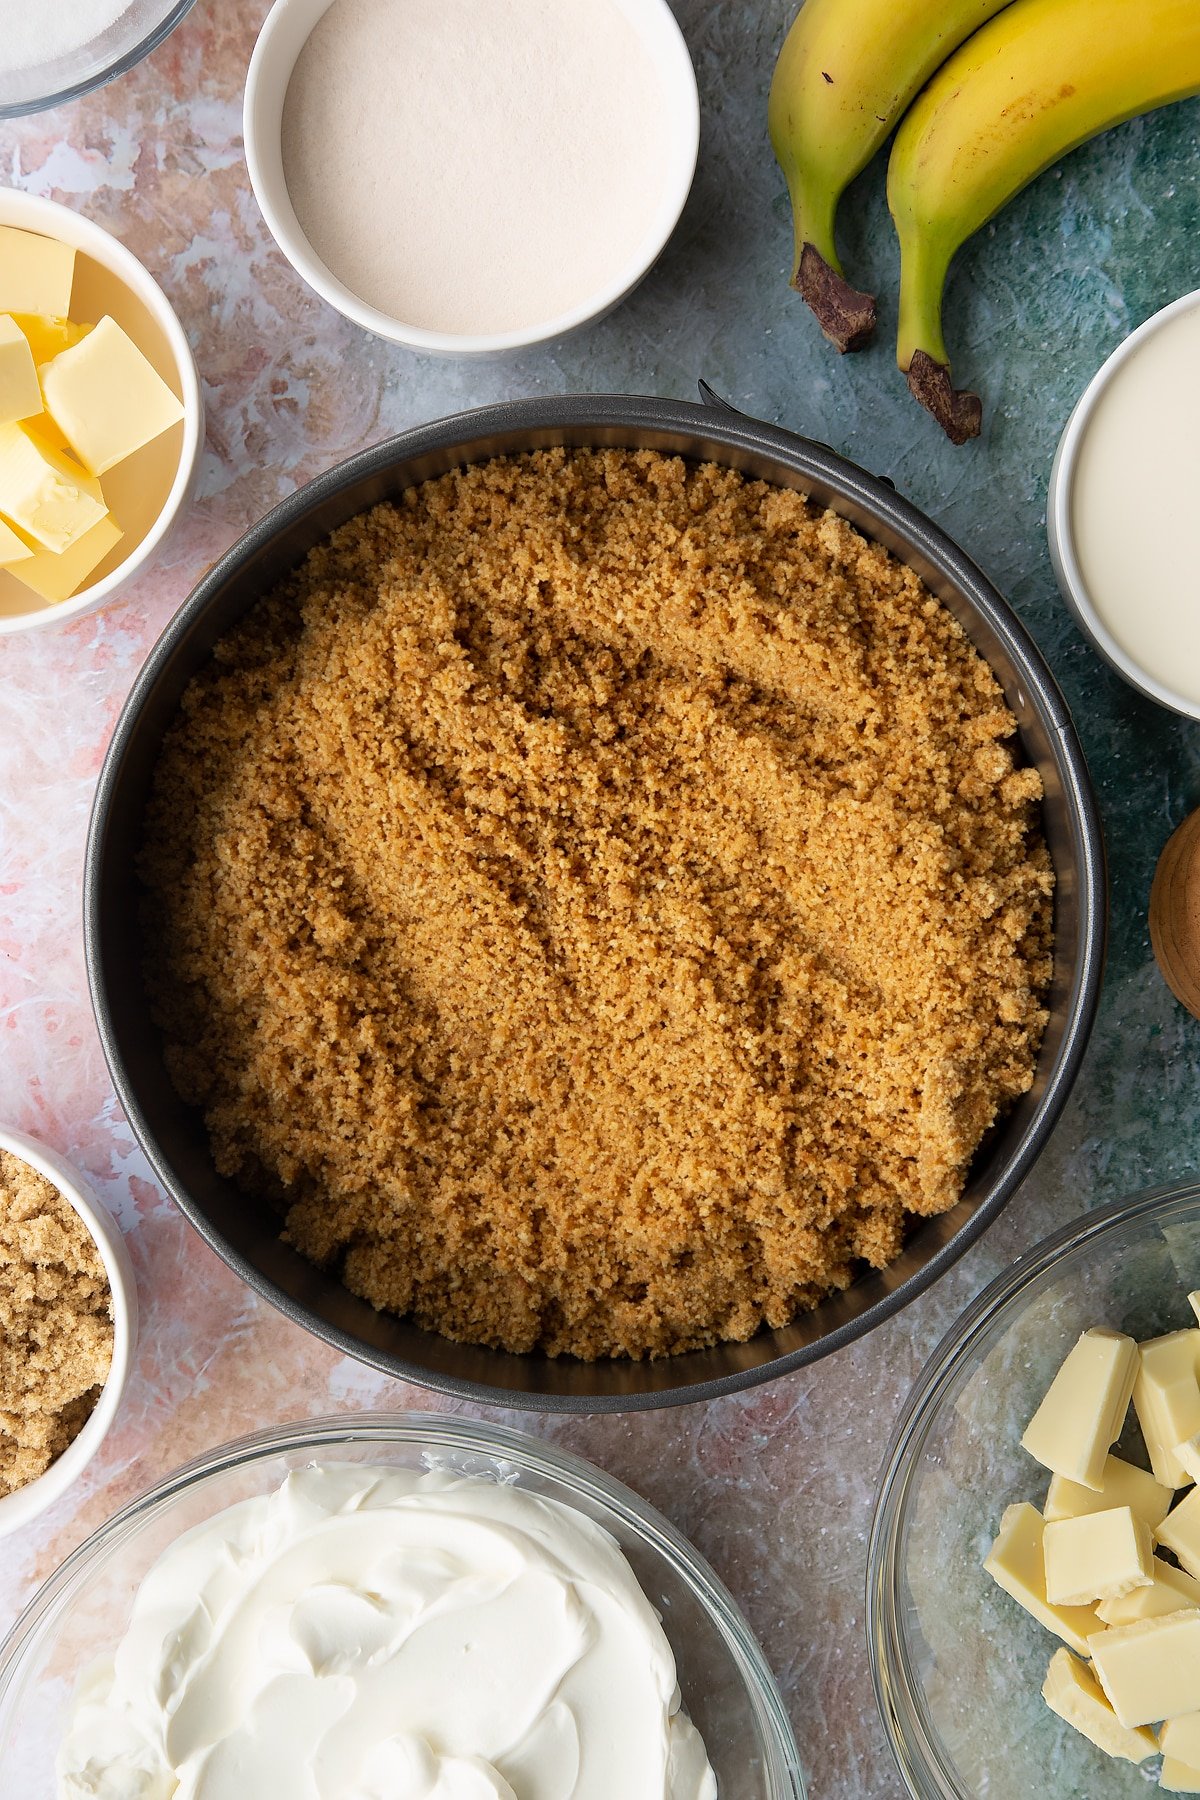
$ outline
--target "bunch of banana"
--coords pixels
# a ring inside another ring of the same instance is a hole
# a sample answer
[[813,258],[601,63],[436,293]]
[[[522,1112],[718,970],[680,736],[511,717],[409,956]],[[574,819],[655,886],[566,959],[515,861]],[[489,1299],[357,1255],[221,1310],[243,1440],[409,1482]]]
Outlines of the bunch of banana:
[[[1200,92],[1200,0],[1010,0],[989,6],[976,0],[976,31],[958,0],[807,0],[781,52],[771,96],[771,137],[793,194],[799,264],[795,281],[840,349],[857,347],[864,334],[829,331],[842,292],[821,278],[822,264],[840,280],[832,236],[834,207],[843,186],[865,162],[937,64],[931,36],[953,17],[955,34],[939,40],[945,58],[903,119],[891,153],[887,194],[901,243],[901,298],[897,356],[916,398],[932,412],[956,444],[979,433],[981,410],[977,396],[954,390],[941,325],[942,296],[950,262],[959,247],[1025,185],[1069,150],[1133,115]],[[900,71],[884,98],[877,45],[886,39]],[[830,53],[838,42],[847,48],[840,64]],[[840,81],[843,89],[836,112],[830,98]]]

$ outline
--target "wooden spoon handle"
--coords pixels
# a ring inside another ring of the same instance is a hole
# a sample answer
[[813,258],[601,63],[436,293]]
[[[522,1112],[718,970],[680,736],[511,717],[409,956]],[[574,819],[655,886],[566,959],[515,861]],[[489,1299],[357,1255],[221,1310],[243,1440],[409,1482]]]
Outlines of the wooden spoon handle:
[[1149,907],[1149,924],[1152,947],[1161,972],[1173,993],[1195,1016],[1200,1017],[1200,809],[1192,813],[1170,837],[1159,859],[1152,886]]

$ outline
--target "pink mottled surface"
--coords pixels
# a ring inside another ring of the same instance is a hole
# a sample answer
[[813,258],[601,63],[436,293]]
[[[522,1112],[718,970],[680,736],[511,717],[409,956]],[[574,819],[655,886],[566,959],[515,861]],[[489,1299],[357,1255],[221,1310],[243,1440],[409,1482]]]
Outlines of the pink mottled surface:
[[[787,210],[762,127],[766,82],[795,0],[674,0],[699,72],[706,129],[697,184],[677,235],[651,278],[615,315],[574,341],[496,365],[429,362],[371,339],[314,299],[269,241],[248,185],[239,134],[242,79],[267,0],[201,0],[179,31],[131,76],[58,112],[0,127],[0,181],[70,204],[113,231],[149,265],[175,303],[194,348],[208,403],[208,449],[197,507],[163,563],[124,604],[74,623],[0,643],[0,1117],[72,1158],[121,1220],[137,1266],[143,1323],[135,1376],[113,1436],[78,1488],[43,1522],[0,1544],[0,1632],[63,1555],[114,1510],[178,1462],[229,1437],[275,1421],[349,1408],[444,1405],[330,1352],[256,1299],[197,1241],[155,1184],[115,1104],[88,1003],[80,931],[81,864],[92,789],[114,721],[141,660],[201,571],[271,504],[348,453],[418,421],[511,395],[585,389],[690,394],[702,373],[752,411],[810,423],[874,468],[891,468],[970,542],[969,519],[993,517],[991,448],[957,461],[922,437],[886,353],[862,375],[834,362],[786,291]],[[701,1546],[749,1614],[790,1704],[815,1797],[876,1800],[900,1791],[871,1697],[862,1619],[865,1549],[875,1479],[904,1394],[925,1356],[970,1295],[1015,1253],[1096,1195],[1097,1171],[1113,1191],[1188,1166],[1183,1130],[1150,1133],[1120,1042],[1152,1043],[1168,1100],[1186,1070],[1186,1029],[1139,942],[1123,951],[1110,979],[1107,1075],[1093,1060],[1049,1152],[997,1227],[936,1289],[871,1338],[795,1377],[724,1402],[643,1416],[513,1422],[568,1443],[644,1493]],[[1024,567],[1044,563],[1034,497],[1012,502]]]

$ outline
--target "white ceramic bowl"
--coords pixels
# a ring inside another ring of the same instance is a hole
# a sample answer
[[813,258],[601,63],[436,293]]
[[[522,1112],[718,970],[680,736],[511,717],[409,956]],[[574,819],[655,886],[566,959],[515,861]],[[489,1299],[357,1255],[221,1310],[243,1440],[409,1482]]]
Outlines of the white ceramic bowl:
[[105,493],[126,535],[84,588],[66,601],[50,604],[0,570],[0,635],[59,624],[93,610],[118,596],[156,557],[174,523],[187,508],[196,485],[204,440],[204,407],[198,376],[187,338],[163,291],[136,258],[105,230],[63,205],[12,189],[0,188],[0,224],[50,236],[73,246],[78,253],[72,309],[78,319],[94,322],[107,312],[126,330],[184,405],[184,420],[117,466],[105,478]]
[[684,39],[666,0],[616,0],[619,7],[643,41],[661,77],[663,103],[670,111],[672,154],[658,211],[634,259],[573,310],[521,329],[477,335],[437,331],[408,323],[367,304],[338,279],[316,255],[298,223],[286,185],[281,146],[282,116],[289,82],[300,52],[332,0],[275,0],[257,41],[247,77],[244,107],[244,140],[251,183],[266,223],[280,248],[302,279],[324,300],[354,322],[384,338],[430,354],[461,357],[502,354],[560,338],[605,316],[641,281],[657,259],[675,227],[691,187],[699,145],[699,104],[695,75]]
[[112,1294],[114,1337],[111,1369],[94,1410],[75,1439],[40,1477],[0,1499],[0,1538],[14,1532],[54,1505],[91,1461],[113,1422],[129,1377],[137,1336],[138,1305],[134,1270],[119,1227],[67,1162],[37,1141],[21,1133],[0,1128],[0,1148],[31,1166],[55,1186],[84,1222],[101,1255]]
[[[1076,545],[1073,523],[1075,483],[1082,444],[1097,407],[1118,373],[1148,338],[1184,312],[1200,308],[1200,291],[1185,295],[1149,318],[1116,348],[1100,368],[1073,409],[1059,443],[1052,467],[1047,500],[1047,530],[1051,560],[1060,591],[1086,637],[1110,666],[1141,694],[1187,717],[1200,718],[1200,703],[1164,684],[1115,639],[1090,597]],[[1188,529],[1187,520],[1179,520],[1180,529]]]

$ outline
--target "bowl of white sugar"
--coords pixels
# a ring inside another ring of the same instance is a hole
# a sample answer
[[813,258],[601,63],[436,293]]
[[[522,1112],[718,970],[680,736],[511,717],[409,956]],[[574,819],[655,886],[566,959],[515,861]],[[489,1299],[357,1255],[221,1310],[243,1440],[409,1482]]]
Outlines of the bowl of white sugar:
[[245,97],[245,141],[251,181],[267,224],[285,255],[310,288],[350,319],[385,338],[434,355],[490,355],[560,338],[607,313],[644,277],[678,222],[693,176],[700,137],[695,71],[665,0],[276,0],[261,32],[250,66]]
[[127,72],[154,49],[189,12],[195,0],[0,0],[0,119],[40,111],[75,98]]

